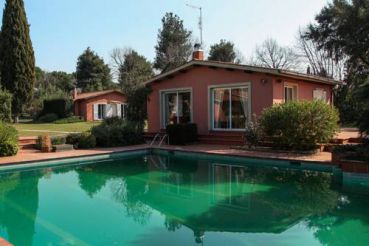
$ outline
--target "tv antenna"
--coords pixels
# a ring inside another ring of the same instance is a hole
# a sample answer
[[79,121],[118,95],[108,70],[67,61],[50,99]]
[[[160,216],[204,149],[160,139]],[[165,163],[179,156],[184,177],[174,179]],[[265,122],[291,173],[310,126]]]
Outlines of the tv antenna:
[[200,6],[196,6],[189,4],[187,4],[185,5],[191,8],[199,10],[200,14],[198,25],[199,25],[200,33],[200,43],[202,47],[203,44],[203,27],[202,12],[202,7]]

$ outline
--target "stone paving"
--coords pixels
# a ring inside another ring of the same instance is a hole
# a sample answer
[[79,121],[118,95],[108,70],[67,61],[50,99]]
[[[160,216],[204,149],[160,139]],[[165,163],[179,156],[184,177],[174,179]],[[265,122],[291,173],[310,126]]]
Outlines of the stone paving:
[[[211,145],[201,144],[194,144],[196,145],[182,146],[163,146],[161,149],[193,152],[211,154],[238,156],[262,158],[277,159],[299,160],[304,161],[324,162],[329,164],[331,160],[331,153],[325,152],[321,152],[314,154],[303,154],[281,153],[259,151],[241,150],[233,149],[228,146]],[[100,148],[85,150],[76,150],[61,152],[42,153],[37,150],[24,149],[19,151],[18,155],[11,157],[0,157],[0,164],[14,164],[22,162],[52,160],[52,159],[76,157],[110,153],[143,149],[151,147],[145,144],[143,145],[139,145],[126,147],[108,148]]]

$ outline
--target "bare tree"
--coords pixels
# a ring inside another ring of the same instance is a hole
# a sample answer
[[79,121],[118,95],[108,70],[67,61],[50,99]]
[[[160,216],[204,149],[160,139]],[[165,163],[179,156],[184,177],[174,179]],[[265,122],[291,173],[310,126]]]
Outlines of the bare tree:
[[299,58],[292,48],[288,47],[280,46],[275,39],[266,39],[261,45],[256,47],[254,56],[250,62],[254,65],[256,65],[269,68],[282,69],[296,70],[299,65]]
[[124,48],[115,48],[111,51],[110,56],[110,62],[111,72],[114,80],[117,81],[118,81],[120,73],[120,70],[119,70],[124,64],[125,58],[127,54],[131,54],[132,52],[132,48],[126,47]]
[[297,40],[297,47],[301,60],[305,63],[308,68],[307,72],[312,74],[336,79],[343,80],[345,75],[345,65],[347,58],[344,58],[340,60],[336,60],[332,54],[323,48],[319,48],[317,43],[305,37],[304,31],[299,30],[299,34]]

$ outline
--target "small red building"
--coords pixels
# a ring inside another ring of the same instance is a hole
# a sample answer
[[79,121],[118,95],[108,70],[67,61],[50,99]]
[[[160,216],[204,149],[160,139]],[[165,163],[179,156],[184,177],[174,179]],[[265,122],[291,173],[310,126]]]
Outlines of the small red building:
[[116,90],[96,91],[97,92],[80,93],[75,89],[73,94],[74,108],[74,114],[81,117],[87,121],[98,121],[107,118],[115,116],[125,118],[126,114],[127,106],[127,100],[125,95],[120,91]]
[[[245,128],[246,121],[250,119],[253,114],[260,115],[263,109],[277,103],[281,103],[291,100],[309,100],[320,99],[332,104],[332,89],[338,82],[334,80],[311,75],[282,70],[228,63],[203,60],[203,52],[198,50],[193,53],[193,60],[175,69],[159,75],[148,81],[147,85],[151,87],[152,91],[148,99],[148,132],[153,133],[163,131],[168,124],[193,122],[197,124],[200,138],[212,143],[220,142],[228,136],[240,136]],[[209,141],[217,137],[218,141]]]

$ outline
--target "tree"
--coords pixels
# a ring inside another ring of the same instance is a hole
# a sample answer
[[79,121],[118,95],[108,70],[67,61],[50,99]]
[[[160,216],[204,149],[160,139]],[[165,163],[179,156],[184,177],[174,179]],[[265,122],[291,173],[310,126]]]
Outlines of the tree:
[[123,64],[119,67],[119,83],[123,91],[128,94],[132,91],[134,91],[139,88],[145,85],[143,83],[149,79],[154,75],[151,64],[144,56],[140,55],[134,50],[129,50],[124,56],[124,60]]
[[308,64],[309,69],[311,74],[320,76],[324,77],[333,78],[339,80],[343,80],[345,75],[345,71],[346,57],[342,57],[342,59],[337,59],[331,56],[330,51],[320,48],[319,47],[318,43],[313,40],[309,39],[304,35],[304,31],[300,30],[299,35],[297,41],[297,47],[300,53],[300,56],[304,62],[304,63]]
[[236,63],[241,63],[241,59],[237,53],[236,49],[235,51],[234,43],[222,39],[220,42],[211,46],[210,49],[208,60],[215,61],[227,62]]
[[[365,23],[369,23],[369,1],[363,0],[334,0],[322,9],[315,19],[316,23],[309,25],[307,30],[304,34],[304,37],[317,43],[319,50],[326,50],[332,58],[337,61],[347,57],[346,64],[347,71],[343,91],[340,98],[336,99],[336,104],[343,106],[339,108],[342,116],[348,113],[355,114],[357,122],[363,132],[369,133],[369,101],[369,92],[366,88],[369,75],[369,38],[368,40],[369,26]],[[352,111],[352,109],[357,109],[357,111]]]
[[127,114],[128,120],[136,123],[139,127],[143,129],[145,121],[147,117],[147,96],[150,92],[150,89],[145,86],[144,82],[151,78],[154,74],[151,64],[144,56],[140,55],[135,51],[131,49],[114,49],[112,55],[111,55],[114,66],[118,68],[118,80],[122,91],[126,94],[128,103],[128,110]]
[[88,47],[79,57],[77,63],[76,74],[77,86],[81,88],[84,92],[93,91],[99,91],[111,88],[112,84],[110,72],[110,68],[105,64],[103,59],[101,58],[93,51]]
[[280,69],[288,69],[292,70],[297,68],[299,64],[298,56],[292,49],[288,47],[284,47],[279,45],[276,40],[272,39],[266,39],[261,45],[256,47],[255,52],[255,59],[252,63],[256,65],[269,68]]
[[172,13],[166,13],[162,20],[162,29],[159,29],[158,39],[158,43],[155,47],[156,52],[156,56],[154,64],[154,68],[155,68],[163,72],[170,70],[179,66],[187,62],[192,53],[192,47],[191,36],[192,32],[184,28],[183,21],[176,15]]
[[18,123],[18,118],[27,104],[29,104],[32,98],[33,87],[35,80],[35,58],[29,31],[29,26],[25,12],[23,0],[7,0],[3,14],[3,19],[1,33],[1,43],[0,56],[3,62],[1,64],[1,81],[4,88],[13,94],[12,101],[12,110],[14,121]]

